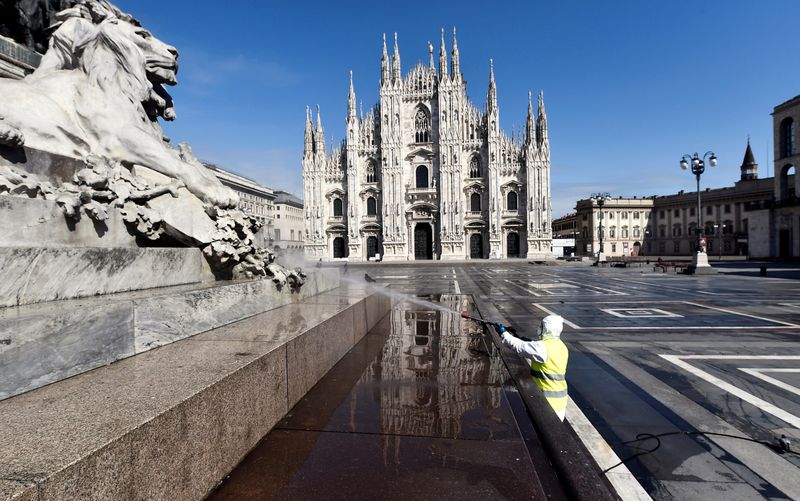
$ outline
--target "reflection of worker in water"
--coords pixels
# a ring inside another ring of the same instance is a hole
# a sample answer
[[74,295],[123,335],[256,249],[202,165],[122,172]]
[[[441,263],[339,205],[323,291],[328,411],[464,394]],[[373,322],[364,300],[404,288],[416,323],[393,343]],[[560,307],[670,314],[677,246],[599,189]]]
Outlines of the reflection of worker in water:
[[548,402],[563,422],[568,400],[567,383],[565,378],[569,354],[566,346],[560,338],[563,327],[563,318],[558,315],[549,315],[542,319],[538,330],[539,340],[524,340],[516,337],[506,330],[502,323],[495,326],[504,344],[529,361],[533,380],[542,391]]

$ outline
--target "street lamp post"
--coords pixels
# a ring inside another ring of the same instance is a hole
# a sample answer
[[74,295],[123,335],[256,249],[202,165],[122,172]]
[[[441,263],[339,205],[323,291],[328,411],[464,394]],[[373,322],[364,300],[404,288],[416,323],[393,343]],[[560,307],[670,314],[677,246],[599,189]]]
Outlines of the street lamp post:
[[596,263],[604,262],[606,261],[603,241],[604,235],[603,218],[604,220],[603,209],[606,201],[611,198],[610,194],[606,192],[602,192],[600,193],[594,193],[590,198],[593,202],[597,203],[599,210],[599,250],[597,254],[597,258]]
[[691,172],[695,175],[697,184],[697,217],[696,240],[696,250],[690,270],[692,273],[703,274],[713,273],[717,272],[708,263],[708,258],[703,244],[705,243],[702,218],[701,203],[700,181],[701,177],[705,170],[705,160],[708,159],[710,167],[714,167],[717,163],[717,156],[712,152],[708,151],[701,158],[697,152],[692,155],[685,154],[680,161],[680,165],[681,169],[686,170],[691,164]]

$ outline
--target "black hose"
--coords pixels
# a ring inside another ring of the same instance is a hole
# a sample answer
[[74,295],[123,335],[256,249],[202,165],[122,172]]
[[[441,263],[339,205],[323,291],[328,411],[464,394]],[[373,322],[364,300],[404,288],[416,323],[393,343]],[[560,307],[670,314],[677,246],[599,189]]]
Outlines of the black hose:
[[623,442],[619,445],[625,445],[648,440],[656,440],[655,446],[650,449],[642,451],[627,457],[609,468],[603,470],[603,474],[607,473],[611,470],[637,457],[652,453],[659,449],[661,445],[661,437],[680,435],[689,436],[717,436],[737,439],[757,443],[765,446],[780,454],[789,453],[800,456],[800,453],[784,448],[779,445],[765,441],[752,438],[722,433],[695,431],[677,431],[673,432],[668,432],[657,434],[645,433],[641,433],[637,435],[635,440]]

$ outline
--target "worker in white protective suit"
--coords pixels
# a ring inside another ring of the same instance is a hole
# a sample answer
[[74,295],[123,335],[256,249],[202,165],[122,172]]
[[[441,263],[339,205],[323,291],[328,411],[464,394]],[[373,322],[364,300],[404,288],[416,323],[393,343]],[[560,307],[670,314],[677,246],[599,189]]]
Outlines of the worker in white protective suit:
[[568,398],[567,383],[565,378],[569,354],[568,349],[560,338],[564,321],[560,315],[548,315],[542,319],[537,332],[539,340],[524,340],[514,336],[503,324],[496,324],[495,329],[501,337],[503,343],[529,362],[533,380],[542,391],[547,401],[563,422],[565,416]]

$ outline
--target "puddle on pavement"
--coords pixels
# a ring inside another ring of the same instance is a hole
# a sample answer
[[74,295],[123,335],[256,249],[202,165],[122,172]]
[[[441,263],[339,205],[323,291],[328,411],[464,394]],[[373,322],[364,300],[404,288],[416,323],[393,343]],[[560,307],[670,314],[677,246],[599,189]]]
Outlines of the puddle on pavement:
[[317,384],[233,471],[228,479],[209,499],[292,499],[317,495],[330,499],[392,499],[436,496],[477,498],[540,499],[535,473],[503,388],[509,379],[495,348],[487,345],[481,325],[454,312],[475,310],[468,296],[458,295],[422,296],[436,305],[400,303]]

